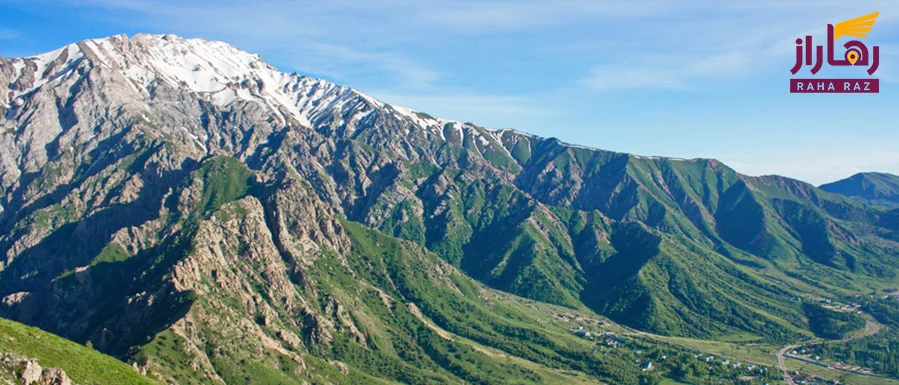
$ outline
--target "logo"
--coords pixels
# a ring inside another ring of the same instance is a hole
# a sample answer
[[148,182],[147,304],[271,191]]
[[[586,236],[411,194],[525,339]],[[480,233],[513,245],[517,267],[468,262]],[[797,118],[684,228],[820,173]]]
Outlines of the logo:
[[[826,63],[832,67],[848,66],[857,67],[867,67],[866,71],[869,76],[874,74],[879,65],[879,46],[873,46],[870,52],[865,44],[858,40],[850,40],[841,45],[846,50],[837,56],[835,44],[842,37],[849,37],[866,38],[876,22],[879,12],[875,12],[867,15],[827,26],[826,57]],[[879,93],[879,80],[874,78],[838,79],[794,78],[790,80],[790,93]],[[824,63],[824,46],[814,46],[812,36],[805,36],[804,40],[800,38],[796,40],[796,63],[790,71],[794,76],[805,66],[811,66],[810,71],[813,76],[821,70]]]

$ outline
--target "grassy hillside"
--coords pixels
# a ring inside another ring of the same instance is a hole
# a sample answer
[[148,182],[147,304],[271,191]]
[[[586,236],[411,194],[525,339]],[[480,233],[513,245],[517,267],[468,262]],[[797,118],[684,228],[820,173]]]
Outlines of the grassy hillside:
[[820,186],[822,190],[843,195],[867,204],[880,205],[890,207],[899,207],[899,176],[886,173],[871,173],[859,173],[845,179]]
[[659,334],[705,338],[725,338],[742,333],[769,341],[787,341],[810,335],[808,318],[794,298],[824,296],[835,291],[862,292],[892,283],[896,278],[895,244],[878,239],[878,232],[888,231],[890,219],[885,213],[875,214],[848,198],[820,191],[808,184],[782,177],[744,178],[717,161],[630,157],[566,146],[550,141],[536,146],[514,186],[479,176],[480,169],[440,167],[429,163],[415,163],[395,184],[416,190],[413,198],[394,205],[396,198],[373,201],[367,215],[386,218],[379,223],[355,217],[385,233],[423,245],[470,276],[494,288],[539,301],[577,309],[587,307],[628,326]]
[[65,371],[74,382],[81,385],[157,385],[161,383],[143,376],[134,371],[129,365],[94,350],[41,330],[12,321],[0,317],[0,352],[11,353],[17,355],[36,359],[41,366],[59,368]]

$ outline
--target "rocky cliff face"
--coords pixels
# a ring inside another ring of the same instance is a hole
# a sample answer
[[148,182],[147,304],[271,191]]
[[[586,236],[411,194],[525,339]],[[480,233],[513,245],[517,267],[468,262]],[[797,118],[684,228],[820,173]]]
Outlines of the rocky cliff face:
[[74,385],[63,370],[55,368],[44,368],[40,366],[36,360],[31,359],[6,353],[0,354],[0,378],[5,378],[24,385]]
[[[806,320],[791,299],[798,294],[864,288],[852,278],[895,279],[899,235],[888,214],[786,178],[749,178],[715,161],[647,158],[579,147],[510,130],[491,130],[386,104],[349,88],[275,69],[258,58],[222,43],[142,35],[85,41],[37,57],[0,60],[0,253],[0,312],[123,357],[169,381],[181,383],[239,383],[262,376],[284,382],[388,379],[403,382],[502,381],[459,363],[477,360],[499,372],[522,371],[539,380],[543,369],[574,365],[593,376],[631,381],[636,374],[612,370],[613,362],[583,364],[582,352],[558,341],[536,337],[547,333],[530,314],[493,315],[470,276],[502,291],[573,308],[588,307],[629,325],[661,333],[708,337],[743,331],[772,340],[796,337]],[[503,364],[469,347],[463,338],[537,362],[539,369]],[[446,339],[427,325],[458,335]],[[450,359],[447,350],[464,352]]]

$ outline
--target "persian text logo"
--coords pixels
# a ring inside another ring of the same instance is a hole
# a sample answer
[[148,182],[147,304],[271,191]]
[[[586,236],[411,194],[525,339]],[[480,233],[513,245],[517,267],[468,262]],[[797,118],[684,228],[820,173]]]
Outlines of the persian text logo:
[[[866,73],[872,76],[879,66],[879,46],[873,46],[870,54],[866,45],[858,40],[850,40],[842,45],[845,49],[840,58],[835,58],[835,44],[842,36],[849,36],[861,38],[866,38],[876,22],[879,12],[875,12],[867,15],[827,26],[826,59],[828,65],[833,67],[844,66],[853,66],[868,67]],[[790,79],[790,93],[879,93],[879,80],[875,78],[849,79],[821,79],[813,78],[797,79]],[[814,46],[812,36],[805,36],[804,40],[800,38],[796,40],[796,62],[790,72],[796,75],[804,65],[811,66],[810,73],[815,76],[823,66],[824,46]]]

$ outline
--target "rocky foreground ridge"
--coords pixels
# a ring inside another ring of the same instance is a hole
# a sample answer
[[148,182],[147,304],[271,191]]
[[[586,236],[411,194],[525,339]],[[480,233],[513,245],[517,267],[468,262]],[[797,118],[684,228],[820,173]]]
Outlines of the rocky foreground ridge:
[[11,379],[15,384],[28,385],[74,385],[68,377],[64,371],[56,368],[44,368],[40,366],[36,360],[14,355],[7,353],[2,353],[0,356],[0,379],[12,384]]

